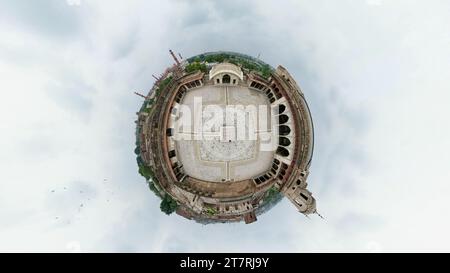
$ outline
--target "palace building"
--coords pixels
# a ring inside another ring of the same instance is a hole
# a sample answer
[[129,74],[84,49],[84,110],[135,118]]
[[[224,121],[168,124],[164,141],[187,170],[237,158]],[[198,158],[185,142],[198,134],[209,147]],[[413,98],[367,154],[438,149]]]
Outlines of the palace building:
[[157,78],[155,84],[146,96],[138,94],[146,99],[138,114],[136,134],[136,151],[140,173],[146,178],[150,188],[162,199],[161,208],[165,213],[175,212],[183,217],[203,223],[243,221],[248,224],[256,221],[258,215],[267,210],[283,197],[287,197],[302,214],[316,213],[316,202],[306,185],[313,152],[314,136],[311,115],[302,90],[284,67],[279,66],[275,69],[257,59],[238,53],[224,52],[204,53],[185,60],[177,57],[170,51],[176,63]]

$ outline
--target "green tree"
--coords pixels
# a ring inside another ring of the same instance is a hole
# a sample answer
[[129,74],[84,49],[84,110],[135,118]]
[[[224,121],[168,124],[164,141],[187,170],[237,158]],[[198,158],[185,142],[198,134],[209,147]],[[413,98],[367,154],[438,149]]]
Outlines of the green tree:
[[147,179],[152,179],[154,176],[154,174],[150,167],[143,165],[139,165],[139,173],[144,177]]
[[162,198],[161,194],[157,188],[155,184],[157,184],[158,183],[156,179],[152,180],[148,180],[147,182],[150,190],[154,193],[160,198]]
[[264,202],[272,202],[272,201],[277,199],[280,194],[279,190],[274,186],[272,186],[266,193],[264,198]]
[[162,200],[160,206],[161,211],[169,215],[174,212],[178,208],[178,204],[177,203],[170,195],[166,194]]
[[270,66],[269,65],[265,65],[261,67],[260,72],[263,77],[267,79],[268,78],[270,77],[272,70]]
[[206,72],[207,68],[205,64],[195,61],[195,62],[188,64],[185,69],[186,72],[189,73],[193,72],[198,71]]

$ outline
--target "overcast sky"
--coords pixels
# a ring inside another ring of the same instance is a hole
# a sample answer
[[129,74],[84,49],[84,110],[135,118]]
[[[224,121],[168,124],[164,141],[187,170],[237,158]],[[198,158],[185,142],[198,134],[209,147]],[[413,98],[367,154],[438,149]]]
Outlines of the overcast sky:
[[[450,1],[377,0],[307,1],[119,1],[58,0],[49,1],[0,0],[0,196],[0,251],[56,251],[195,252],[402,251],[450,251],[450,121]],[[168,53],[169,48],[187,57],[207,51],[226,50],[257,56],[275,67],[280,63],[290,71],[302,88],[309,103],[315,127],[315,150],[308,184],[317,201],[318,209],[325,219],[313,216],[309,219],[298,213],[288,200],[284,200],[252,224],[220,224],[204,226],[175,215],[167,216],[159,211],[159,199],[149,191],[143,178],[139,176],[133,151],[136,113],[143,101],[133,91],[146,92],[153,84],[152,74],[158,74],[173,62]]]

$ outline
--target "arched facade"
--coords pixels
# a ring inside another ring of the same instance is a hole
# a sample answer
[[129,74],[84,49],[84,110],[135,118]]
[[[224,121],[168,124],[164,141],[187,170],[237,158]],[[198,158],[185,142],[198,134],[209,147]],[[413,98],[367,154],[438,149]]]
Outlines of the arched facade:
[[216,85],[236,85],[243,81],[243,73],[241,69],[237,66],[233,64],[229,63],[221,63],[214,65],[211,69],[209,73],[209,78],[212,83]]

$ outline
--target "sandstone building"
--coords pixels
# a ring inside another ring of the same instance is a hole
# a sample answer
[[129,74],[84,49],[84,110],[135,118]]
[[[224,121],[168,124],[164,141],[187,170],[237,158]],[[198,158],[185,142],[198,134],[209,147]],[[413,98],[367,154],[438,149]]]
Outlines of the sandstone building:
[[314,136],[311,115],[302,91],[286,69],[279,65],[275,70],[258,60],[241,54],[220,52],[203,54],[186,60],[179,60],[173,53],[176,63],[161,76],[145,98],[144,104],[138,115],[136,135],[138,160],[141,173],[147,177],[152,189],[164,200],[171,200],[173,207],[179,215],[205,223],[240,221],[252,224],[273,196],[286,196],[302,214],[316,213],[316,201],[306,187],[313,151]]

